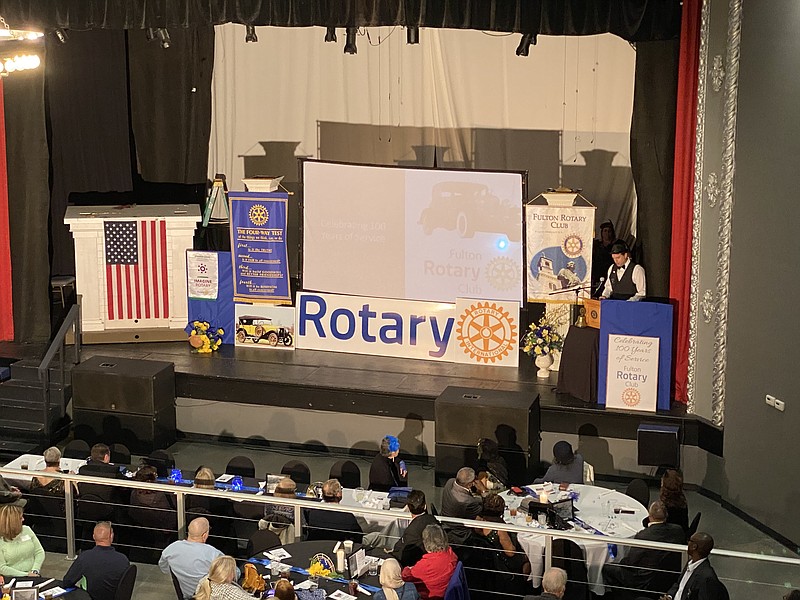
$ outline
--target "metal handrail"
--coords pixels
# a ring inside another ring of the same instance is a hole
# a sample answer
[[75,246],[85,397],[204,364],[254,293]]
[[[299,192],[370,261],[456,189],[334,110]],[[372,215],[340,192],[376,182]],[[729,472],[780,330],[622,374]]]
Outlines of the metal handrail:
[[[30,477],[40,475],[44,477],[82,483],[91,483],[114,487],[160,491],[177,495],[178,533],[181,538],[185,533],[185,495],[227,499],[233,502],[291,505],[295,507],[295,531],[298,538],[302,533],[301,509],[321,508],[325,510],[377,517],[387,517],[387,511],[332,503],[310,503],[308,499],[295,499],[228,491],[197,488],[174,484],[154,483],[45,471],[37,471],[0,467],[0,475]],[[545,537],[545,566],[550,567],[552,559],[552,539],[557,538],[598,542],[598,536],[594,534],[546,529],[533,529],[523,526],[491,522],[491,529],[501,530],[522,534],[536,533]],[[716,556],[776,563],[800,567],[800,558],[793,558],[750,553],[715,548],[711,553]],[[625,546],[683,552],[687,551],[685,545],[661,543],[633,538],[625,538],[607,535],[600,538],[603,542]],[[68,557],[75,557],[74,510],[72,506],[72,485],[65,485]],[[487,528],[487,522],[441,516],[436,517],[441,522],[483,528]],[[404,516],[398,512],[398,518]]]
[[49,368],[58,352],[61,380],[60,398],[62,411],[65,407],[65,388],[66,384],[65,375],[64,349],[66,345],[65,339],[68,332],[72,329],[74,333],[74,340],[73,344],[74,356],[73,364],[78,364],[80,360],[81,342],[80,317],[80,296],[78,302],[72,305],[66,315],[62,324],[54,336],[37,369],[38,379],[42,386],[43,402],[43,422],[46,435],[49,428],[50,382]]

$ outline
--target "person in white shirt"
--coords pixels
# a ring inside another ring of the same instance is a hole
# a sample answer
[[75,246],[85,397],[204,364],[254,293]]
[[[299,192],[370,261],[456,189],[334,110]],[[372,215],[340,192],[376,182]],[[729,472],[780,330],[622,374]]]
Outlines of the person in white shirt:
[[601,298],[607,299],[609,298],[619,300],[638,301],[643,299],[646,295],[646,282],[645,271],[643,267],[633,262],[630,258],[630,251],[626,242],[617,239],[612,246],[611,255],[614,262],[609,268]]
[[729,600],[728,591],[718,578],[708,559],[714,545],[714,540],[709,534],[698,532],[691,536],[687,549],[689,561],[680,579],[669,591],[666,595],[661,596],[660,600]]

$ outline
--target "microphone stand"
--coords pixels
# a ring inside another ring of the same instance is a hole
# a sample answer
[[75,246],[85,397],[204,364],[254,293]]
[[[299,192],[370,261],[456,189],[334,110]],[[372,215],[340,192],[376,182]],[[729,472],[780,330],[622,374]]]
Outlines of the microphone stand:
[[582,308],[578,310],[579,302],[579,296],[581,291],[592,290],[593,287],[590,282],[589,285],[572,287],[554,291],[549,293],[550,296],[574,291],[575,295],[574,310],[579,313],[576,319],[575,325],[579,327],[585,327],[585,319],[582,318],[583,314],[579,312]]

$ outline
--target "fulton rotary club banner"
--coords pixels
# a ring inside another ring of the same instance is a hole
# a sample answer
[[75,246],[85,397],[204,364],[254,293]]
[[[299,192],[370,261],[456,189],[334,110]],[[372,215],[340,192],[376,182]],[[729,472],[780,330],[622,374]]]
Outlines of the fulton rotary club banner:
[[592,249],[595,207],[562,207],[546,205],[527,205],[525,211],[526,226],[527,286],[527,300],[535,302],[574,302],[576,296],[572,290],[583,288],[579,293],[582,298],[590,297]]

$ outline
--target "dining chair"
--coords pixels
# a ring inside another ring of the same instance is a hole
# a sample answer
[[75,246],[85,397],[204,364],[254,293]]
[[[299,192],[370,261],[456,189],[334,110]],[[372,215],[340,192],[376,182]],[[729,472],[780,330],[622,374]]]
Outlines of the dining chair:
[[131,600],[136,579],[137,573],[137,566],[131,563],[124,573],[118,585],[114,596],[114,600]]

